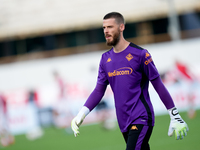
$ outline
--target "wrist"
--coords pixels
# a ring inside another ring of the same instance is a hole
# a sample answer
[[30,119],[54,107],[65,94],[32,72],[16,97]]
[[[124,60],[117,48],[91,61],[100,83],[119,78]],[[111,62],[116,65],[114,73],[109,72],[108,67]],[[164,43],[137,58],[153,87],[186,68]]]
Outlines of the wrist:
[[172,107],[174,108],[168,109],[168,112],[170,116],[170,118],[174,118],[176,115],[176,117],[179,116],[179,113],[176,107]]
[[78,114],[77,115],[78,118],[80,118],[84,119],[90,112],[90,110],[85,106],[83,106],[80,110]]

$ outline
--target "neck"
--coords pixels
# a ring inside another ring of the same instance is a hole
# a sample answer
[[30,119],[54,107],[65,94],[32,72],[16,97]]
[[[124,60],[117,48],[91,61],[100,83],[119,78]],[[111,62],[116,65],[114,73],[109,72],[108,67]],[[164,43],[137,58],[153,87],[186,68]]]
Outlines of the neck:
[[123,51],[127,48],[130,43],[131,42],[126,41],[123,37],[122,39],[120,39],[118,43],[116,44],[118,45],[113,46],[113,49],[115,53],[118,53]]

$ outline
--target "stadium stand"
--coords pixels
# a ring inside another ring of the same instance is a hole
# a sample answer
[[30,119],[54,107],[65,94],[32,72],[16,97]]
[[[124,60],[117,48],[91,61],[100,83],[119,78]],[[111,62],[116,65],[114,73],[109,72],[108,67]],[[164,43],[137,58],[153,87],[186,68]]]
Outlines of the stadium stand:
[[[91,0],[83,0],[85,1],[75,0],[71,1],[61,0],[57,1],[53,0],[44,0],[36,1],[32,0],[28,1],[24,0],[0,0],[1,5],[0,6],[0,48],[1,50],[0,55],[1,59],[0,63],[5,63],[15,61],[57,56],[83,52],[108,49],[103,43],[104,39],[103,34],[101,29],[102,25],[102,18],[107,12],[114,11],[119,11],[125,16],[127,27],[134,31],[136,33],[126,33],[125,37],[131,38],[131,41],[141,44],[154,43],[172,40],[168,32],[168,17],[170,10],[169,3],[171,0],[126,0],[122,2],[119,0],[112,0],[108,1],[104,0],[96,0],[95,2]],[[181,17],[189,12],[195,13],[199,19],[200,17],[200,0],[173,0],[174,4],[174,7],[179,17],[180,21],[184,22]],[[194,29],[189,35],[187,31],[183,31],[184,27],[181,26],[182,31],[181,38],[193,37],[200,36],[200,31],[199,27]]]

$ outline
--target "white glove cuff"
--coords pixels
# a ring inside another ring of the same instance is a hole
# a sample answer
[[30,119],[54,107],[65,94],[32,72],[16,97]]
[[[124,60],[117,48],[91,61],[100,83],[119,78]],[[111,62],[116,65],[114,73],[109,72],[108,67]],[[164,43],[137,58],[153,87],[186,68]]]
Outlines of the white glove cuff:
[[177,116],[175,117],[180,116],[178,111],[176,107],[174,107],[170,109],[169,108],[168,112],[170,116],[170,118],[174,118],[175,116]]
[[78,114],[77,113],[77,117],[81,118],[85,118],[90,112],[90,110],[85,106],[83,106],[80,110]]

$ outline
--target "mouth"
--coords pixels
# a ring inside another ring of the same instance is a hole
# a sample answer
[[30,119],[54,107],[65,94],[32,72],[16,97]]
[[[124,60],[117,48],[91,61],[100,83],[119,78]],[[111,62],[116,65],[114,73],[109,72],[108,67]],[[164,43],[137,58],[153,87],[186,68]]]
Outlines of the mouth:
[[106,40],[107,39],[109,39],[113,36],[109,35],[105,35]]

